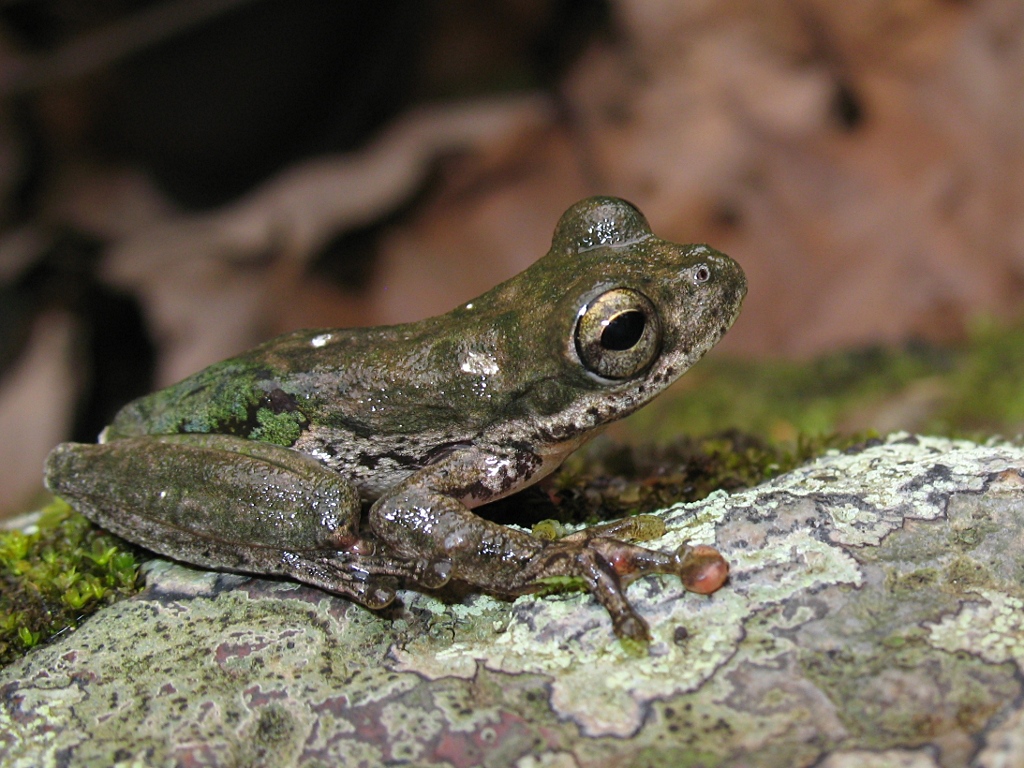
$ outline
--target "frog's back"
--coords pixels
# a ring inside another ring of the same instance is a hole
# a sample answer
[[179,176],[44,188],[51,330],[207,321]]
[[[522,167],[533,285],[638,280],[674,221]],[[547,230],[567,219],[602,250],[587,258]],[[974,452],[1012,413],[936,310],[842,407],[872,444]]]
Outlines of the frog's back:
[[[365,437],[441,431],[458,440],[478,432],[505,404],[497,402],[501,389],[492,380],[501,375],[492,339],[475,339],[469,328],[452,334],[450,318],[446,325],[434,319],[404,325],[369,329],[303,330],[278,337],[237,357],[209,367],[168,388],[143,397],[123,407],[105,434],[105,440],[144,435],[187,433],[220,433],[292,447],[306,431],[348,432]],[[466,366],[478,366],[478,375],[467,375]]]

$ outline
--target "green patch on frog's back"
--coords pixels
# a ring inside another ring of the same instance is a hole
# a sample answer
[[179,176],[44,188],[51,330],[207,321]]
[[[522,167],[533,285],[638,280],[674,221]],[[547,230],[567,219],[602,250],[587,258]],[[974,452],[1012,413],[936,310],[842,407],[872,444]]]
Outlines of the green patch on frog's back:
[[294,444],[309,421],[299,408],[295,397],[280,388],[272,372],[243,360],[235,359],[213,365],[164,390],[139,398],[121,410],[108,430],[107,439],[146,435],[189,433],[210,433],[227,434],[287,446]]

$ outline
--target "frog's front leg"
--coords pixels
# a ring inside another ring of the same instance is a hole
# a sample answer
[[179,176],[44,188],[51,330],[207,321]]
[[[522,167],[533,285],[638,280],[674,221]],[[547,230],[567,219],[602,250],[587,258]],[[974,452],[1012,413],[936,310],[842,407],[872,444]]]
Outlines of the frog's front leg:
[[[673,554],[657,552],[602,535],[601,528],[591,535],[584,531],[557,541],[545,541],[522,532],[482,519],[470,511],[470,507],[496,497],[531,471],[543,465],[539,457],[474,446],[450,455],[412,475],[379,499],[371,508],[369,522],[374,533],[400,555],[410,559],[450,560],[452,577],[500,594],[513,595],[539,590],[552,580],[567,578],[579,580],[609,612],[617,636],[643,641],[650,640],[647,623],[635,612],[625,595],[623,584],[649,572],[679,574],[688,588],[698,580],[693,578],[694,559],[689,548]],[[712,550],[724,567],[722,557]]]
[[285,576],[348,596],[371,608],[383,607],[393,600],[399,577],[444,583],[448,571],[400,561],[371,539],[359,535],[360,500],[354,488],[335,473],[309,457],[287,448],[223,435],[189,434],[121,439],[98,445],[62,444],[51,453],[46,466],[46,485],[94,522],[155,552],[202,567]]

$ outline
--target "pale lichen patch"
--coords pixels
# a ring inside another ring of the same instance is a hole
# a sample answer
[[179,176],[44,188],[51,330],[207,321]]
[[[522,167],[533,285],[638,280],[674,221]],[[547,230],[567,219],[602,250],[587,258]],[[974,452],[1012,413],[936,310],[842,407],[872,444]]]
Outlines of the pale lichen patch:
[[978,600],[966,600],[957,613],[929,626],[929,642],[936,647],[950,651],[962,651],[975,654],[992,663],[1015,662],[1020,669],[1024,671],[1024,600],[992,590],[978,589]]
[[442,717],[439,712],[418,707],[411,707],[399,702],[392,702],[382,707],[380,713],[380,722],[387,730],[390,736],[390,749],[393,759],[402,760],[416,760],[422,755],[423,744],[441,732],[443,725]]

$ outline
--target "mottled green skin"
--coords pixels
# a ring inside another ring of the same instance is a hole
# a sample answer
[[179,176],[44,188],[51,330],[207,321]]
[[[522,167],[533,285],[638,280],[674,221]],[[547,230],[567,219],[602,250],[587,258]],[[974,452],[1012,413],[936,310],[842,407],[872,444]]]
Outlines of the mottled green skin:
[[[285,335],[126,406],[106,431],[101,446],[61,445],[48,460],[47,485],[92,519],[155,550],[199,565],[289,576],[352,596],[375,608],[392,600],[398,577],[430,589],[453,578],[508,595],[534,590],[553,578],[578,578],[610,610],[619,635],[643,639],[648,631],[620,592],[619,575],[680,571],[682,555],[662,555],[596,535],[565,543],[547,542],[479,519],[468,510],[536,482],[606,424],[633,412],[680,376],[720,338],[736,317],[747,286],[742,271],[731,259],[705,246],[680,246],[655,238],[639,210],[615,198],[590,198],[569,209],[559,222],[549,253],[525,271],[446,315],[394,327],[298,332]],[[596,363],[583,349],[599,302],[622,291],[645,302],[644,335],[624,350],[600,344]],[[361,534],[358,497],[373,503]],[[626,369],[604,367],[625,359]]]

